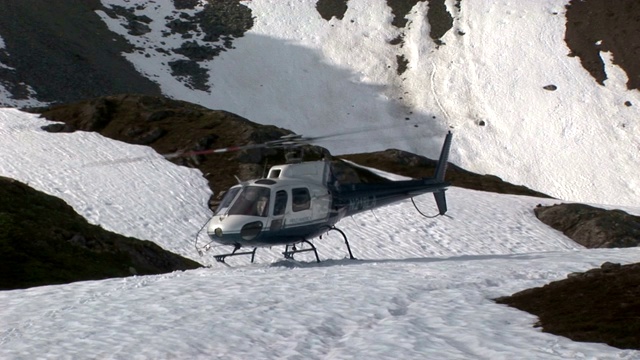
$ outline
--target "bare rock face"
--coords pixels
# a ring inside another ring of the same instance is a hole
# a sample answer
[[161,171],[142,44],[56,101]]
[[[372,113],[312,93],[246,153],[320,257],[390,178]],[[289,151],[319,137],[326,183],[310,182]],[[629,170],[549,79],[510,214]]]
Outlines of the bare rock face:
[[605,210],[582,204],[561,204],[550,206],[537,206],[534,211],[539,220],[561,232],[576,242],[588,248],[609,248],[636,247],[640,242],[640,217],[631,215],[621,210]]
[[640,288],[636,285],[640,283],[640,263],[625,265],[606,262],[599,267],[582,273],[570,273],[567,279],[556,281],[540,287],[521,291],[512,295],[495,299],[497,303],[508,305],[538,316],[539,320],[533,327],[541,327],[543,331],[569,338],[575,341],[606,343],[611,346],[626,349],[640,349],[640,323],[637,321],[640,307]]
[[[126,42],[125,38],[109,30],[105,22],[101,20],[96,10],[105,10],[99,0],[53,2],[44,0],[33,0],[29,1],[0,1],[0,32],[5,46],[0,51],[0,61],[6,66],[0,66],[0,81],[7,87],[15,99],[26,99],[32,96],[26,87],[30,87],[35,93],[38,100],[45,102],[67,102],[110,94],[125,93],[140,93],[157,95],[161,93],[159,85],[142,75],[120,54],[134,51],[134,47]],[[143,32],[146,25],[140,17],[129,30],[136,33]]]
[[62,200],[43,193],[15,180],[0,177],[0,222],[0,290],[15,289],[88,280],[93,280],[134,275],[158,274],[201,267],[198,263],[163,249],[151,241],[144,241],[110,232],[96,225],[91,224]]
[[601,57],[600,52],[612,52],[614,59],[614,63],[624,70],[628,77],[627,88],[640,90],[640,56],[638,56],[638,42],[640,38],[637,34],[640,30],[640,21],[638,15],[640,11],[640,2],[633,0],[610,1],[606,0],[590,0],[588,1],[572,1],[567,5],[565,41],[570,50],[570,56],[577,56],[583,66],[600,85],[604,85],[604,81],[608,78],[605,69],[605,65]]

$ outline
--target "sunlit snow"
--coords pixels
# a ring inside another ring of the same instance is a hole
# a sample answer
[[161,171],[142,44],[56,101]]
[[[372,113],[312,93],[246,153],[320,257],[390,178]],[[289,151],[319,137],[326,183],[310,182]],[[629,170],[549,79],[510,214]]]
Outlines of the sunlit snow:
[[[211,266],[197,270],[0,292],[0,358],[19,359],[43,358],[188,359],[235,358],[340,359],[344,358],[533,359],[639,359],[640,352],[621,350],[600,344],[578,343],[534,329],[535,316],[492,302],[493,298],[561,279],[571,272],[587,270],[608,261],[626,263],[638,261],[639,249],[587,250],[537,220],[532,212],[537,203],[552,204],[553,200],[478,192],[454,187],[448,191],[449,217],[423,219],[408,201],[343,220],[339,225],[347,234],[357,260],[348,260],[342,239],[331,235],[315,241],[323,262],[316,264],[310,254],[297,254],[297,262],[282,260],[281,249],[258,249],[254,265],[244,258],[228,258],[229,267],[214,262],[212,255],[226,250],[216,247],[200,258],[194,247],[195,236],[210,214],[205,203],[211,193],[199,171],[170,164],[146,147],[125,144],[85,132],[50,134],[39,128],[47,122],[33,115],[6,108],[0,111],[0,175],[15,178],[39,190],[60,197],[90,221],[118,233],[151,240],[165,248]],[[435,211],[432,195],[423,195],[415,201],[422,211]],[[111,159],[143,157],[149,161],[110,165],[95,165]],[[625,208],[639,215],[640,208]]]
[[[121,234],[154,241],[164,248],[211,267],[191,271],[0,292],[0,358],[230,359],[265,358],[308,359],[640,359],[640,353],[592,343],[580,343],[539,331],[535,316],[495,303],[490,299],[567,277],[569,273],[597,267],[604,262],[637,263],[640,249],[587,250],[537,220],[532,211],[537,204],[551,204],[562,201],[494,194],[452,187],[447,193],[449,216],[432,219],[422,218],[408,201],[349,218],[338,224],[348,237],[357,260],[347,260],[343,240],[333,234],[315,241],[323,263],[315,264],[311,254],[296,254],[297,262],[283,261],[280,248],[258,250],[254,264],[243,258],[228,258],[229,267],[216,263],[212,255],[230,250],[216,247],[200,258],[193,244],[208,241],[200,229],[211,214],[206,204],[211,193],[200,172],[166,162],[148,147],[129,145],[86,132],[50,134],[40,129],[47,121],[13,109],[0,109],[0,176],[11,177],[66,201],[90,222]],[[252,9],[256,25],[221,56],[201,65],[210,70],[212,91],[194,91],[170,76],[166,63],[179,57],[154,50],[162,40],[167,48],[179,47],[180,37],[163,37],[164,18],[174,10],[173,1],[158,0],[137,8],[136,14],[151,17],[151,33],[132,38],[118,21],[98,11],[111,30],[128,37],[141,50],[125,55],[143,74],[158,82],[166,95],[233,112],[256,122],[281,126],[309,136],[366,129],[365,133],[322,144],[336,154],[398,148],[435,158],[447,129],[454,132],[451,161],[469,170],[490,173],[563,199],[624,206],[624,210],[640,215],[640,146],[637,123],[640,108],[622,106],[625,100],[640,105],[640,92],[625,90],[626,76],[604,52],[608,81],[598,86],[564,45],[564,1],[534,1],[478,0],[464,2],[461,12],[447,0],[455,25],[442,39],[447,45],[438,47],[428,39],[427,2],[421,2],[408,14],[409,24],[403,31],[391,26],[392,13],[383,0],[350,0],[344,19],[323,20],[315,10],[315,0],[254,0],[241,2]],[[401,53],[411,62],[403,77],[396,76],[395,56]],[[421,212],[436,212],[432,195],[415,199]],[[147,156],[148,161],[102,166],[106,160]],[[388,44],[402,32],[406,32],[402,49]],[[128,0],[101,0],[104,5],[132,6]],[[3,102],[12,103],[6,91],[0,86]],[[542,88],[551,83],[558,87],[553,93]]]

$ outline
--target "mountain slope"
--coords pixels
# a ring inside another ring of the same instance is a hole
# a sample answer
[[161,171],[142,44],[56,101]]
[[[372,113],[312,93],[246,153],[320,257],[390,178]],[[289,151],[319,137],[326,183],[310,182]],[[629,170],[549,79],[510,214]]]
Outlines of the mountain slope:
[[194,269],[202,266],[193,261],[166,251],[150,241],[140,241],[107,231],[98,226],[89,224],[68,205],[61,200],[38,192],[24,184],[0,176],[0,249],[0,290],[5,290],[65,283],[76,281],[165,273],[180,270]]
[[0,95],[3,89],[10,94],[9,99],[0,100],[0,106],[32,106],[43,103],[73,101],[107,94],[132,93],[161,94],[158,85],[140,73],[121,56],[123,52],[133,51],[133,47],[122,37],[110,31],[94,11],[102,7],[99,0],[79,1],[69,1],[54,3],[42,0],[36,0],[27,2],[13,1],[0,3],[0,39]]
[[[51,358],[89,352],[104,357],[137,354],[147,357],[207,357],[211,356],[280,357],[285,354],[313,358],[336,356],[387,356],[455,358],[574,358],[580,354],[593,357],[613,356],[633,358],[635,353],[543,334],[531,327],[535,319],[495,304],[492,299],[563,278],[569,273],[587,270],[607,260],[626,264],[637,259],[637,249],[587,250],[538,221],[531,210],[537,204],[552,204],[556,200],[481,192],[454,187],[448,190],[449,217],[432,220],[419,217],[411,202],[402,202],[342,221],[338,225],[346,232],[358,261],[346,260],[343,239],[331,236],[316,241],[323,263],[316,264],[300,253],[299,262],[282,261],[281,249],[259,249],[255,265],[247,259],[233,259],[233,269],[214,263],[212,255],[225,250],[215,247],[200,258],[194,247],[204,221],[211,215],[205,203],[211,192],[200,172],[169,163],[145,147],[109,140],[92,132],[48,133],[41,128],[52,124],[31,114],[3,109],[0,113],[0,166],[2,173],[29,183],[33,187],[60,197],[89,221],[125,235],[149,239],[165,248],[212,265],[206,270],[46,287],[0,293],[3,306],[0,312],[1,355],[11,357],[46,353]],[[417,208],[426,211],[433,207],[432,197],[416,197]],[[606,282],[611,285],[628,277],[615,277]],[[572,310],[580,310],[582,303],[574,300]],[[608,297],[613,305],[621,298]],[[148,161],[119,161],[142,158]]]
[[[66,12],[53,13],[51,33],[64,34],[42,53],[31,53],[16,31],[0,31],[5,105],[26,104],[11,97],[6,90],[48,88],[41,99],[38,90],[28,97],[51,102],[50,94],[59,94],[59,101],[78,96],[109,95],[122,91],[151,92],[142,88],[126,90],[97,80],[101,78],[133,84],[141,83],[128,73],[89,60],[90,68],[74,54],[89,58],[99,50],[122,55],[141,75],[157,84],[164,95],[223,110],[263,124],[271,124],[305,134],[322,135],[330,128],[349,133],[369,130],[346,141],[322,144],[336,154],[364,152],[396,148],[433,158],[437,154],[442,134],[452,127],[458,140],[451,161],[470,171],[493,174],[514,183],[567,200],[597,203],[634,205],[640,203],[638,125],[640,93],[634,86],[638,77],[637,37],[638,25],[639,3],[632,1],[609,2],[594,0],[575,3],[547,0],[541,2],[376,0],[324,1],[306,0],[293,3],[270,0],[234,1],[164,1],[133,5],[123,0],[106,0],[71,11],[83,24],[103,35],[105,23],[114,38],[125,38],[128,44],[101,39],[76,43],[66,29],[53,26],[64,22]],[[61,69],[51,76],[45,59],[61,59],[83,70],[72,83],[54,80],[67,70]],[[50,23],[48,19],[25,17],[28,29]],[[30,69],[15,65],[23,56]],[[12,16],[4,16],[0,22],[11,25]],[[30,3],[19,3],[20,11],[27,11]],[[104,56],[109,64],[123,63]],[[48,8],[34,14],[54,12]],[[96,14],[104,21],[96,24]],[[23,33],[41,34],[35,30]]]

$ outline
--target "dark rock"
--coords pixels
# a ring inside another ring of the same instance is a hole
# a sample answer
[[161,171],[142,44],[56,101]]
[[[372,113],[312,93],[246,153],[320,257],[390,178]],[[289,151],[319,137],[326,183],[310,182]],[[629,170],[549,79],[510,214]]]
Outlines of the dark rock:
[[133,127],[126,128],[123,133],[125,136],[131,139],[134,139],[139,136],[146,131],[146,127],[136,126],[131,126]]
[[225,49],[221,47],[214,47],[206,45],[201,45],[194,41],[188,41],[181,44],[181,47],[173,50],[174,52],[185,56],[194,61],[201,61],[213,59],[216,56]]
[[[640,56],[638,56],[640,25],[638,18],[640,11],[640,2],[633,0],[621,0],[617,1],[601,0],[591,0],[589,1],[570,1],[566,8],[566,22],[565,41],[573,56],[579,57],[581,64],[599,84],[604,86],[604,82],[607,78],[605,66],[600,54],[604,51],[611,52],[617,66],[623,69],[628,77],[627,88],[640,90]],[[597,39],[601,43],[596,43]]]
[[139,275],[156,274],[202,267],[198,263],[166,251],[150,241],[137,240],[107,231],[98,226],[90,224],[62,200],[35,190],[15,180],[0,177],[0,224],[2,228],[0,235],[0,290],[14,289],[87,280],[95,280],[116,277],[130,276],[133,267]]
[[186,85],[191,88],[204,91],[208,91],[210,88],[208,84],[209,76],[208,72],[200,66],[197,62],[190,60],[176,60],[168,63],[172,71],[172,75],[178,79],[185,82]]
[[156,111],[152,113],[147,117],[147,121],[150,122],[154,122],[162,120],[176,115],[176,112],[171,110],[162,110],[160,111]]
[[588,248],[603,248],[636,247],[640,242],[640,217],[631,215],[621,210],[605,210],[582,204],[562,204],[558,205],[535,207],[534,212],[538,219],[557,230],[562,232],[576,242]]
[[146,145],[152,144],[166,134],[166,130],[159,127],[155,127],[133,138],[133,142],[137,144]]
[[453,26],[453,19],[446,7],[444,0],[430,0],[427,15],[427,19],[430,25],[430,36],[437,45],[444,45],[441,39]]
[[188,32],[197,30],[197,24],[192,21],[185,21],[178,19],[174,19],[166,23],[166,27],[170,29],[172,33],[186,34]]
[[71,133],[75,131],[76,130],[72,125],[61,123],[54,123],[56,124],[45,125],[40,128],[48,132],[55,133]]
[[347,5],[348,0],[318,0],[316,3],[316,9],[323,19],[328,21],[334,17],[342,21],[344,15],[348,8]]
[[623,265],[606,262],[599,268],[589,270],[583,273],[570,273],[567,279],[550,283],[541,287],[525,290],[512,295],[495,299],[496,303],[505,304],[538,316],[540,320],[531,326],[542,327],[542,331],[566,337],[575,341],[608,343],[608,345],[624,349],[640,349],[640,323],[637,318],[640,314],[640,264]]
[[[99,98],[83,104],[70,113],[64,111],[56,113],[56,116],[49,117],[49,120],[58,121],[58,118],[69,125],[68,129],[76,129],[86,131],[99,131],[106,127],[110,123],[113,112],[112,105],[108,99],[104,98]],[[72,122],[68,119],[73,119],[77,121]]]
[[609,272],[620,269],[621,268],[621,264],[617,263],[606,262],[601,265],[601,269],[606,272]]
[[149,26],[139,21],[130,21],[126,27],[129,31],[127,32],[131,35],[138,36],[143,35],[150,32],[151,30]]
[[85,237],[80,234],[77,234],[67,241],[72,244],[83,247],[87,247],[87,241]]
[[225,46],[231,47],[230,39],[242,37],[253,25],[253,17],[250,9],[236,0],[217,0],[207,2],[204,7],[203,11],[197,14],[198,22],[205,33],[205,41],[217,42],[220,38],[226,38]]
[[211,147],[216,141],[219,137],[218,135],[214,134],[210,134],[197,140],[196,146],[193,150],[201,150],[210,149]]
[[405,55],[397,55],[396,57],[397,65],[397,69],[396,71],[397,75],[401,75],[407,70],[409,62],[404,56]]
[[542,88],[549,91],[553,91],[557,90],[557,86],[552,84],[548,85],[547,85]]
[[140,16],[136,15],[135,18],[135,20],[146,24],[150,24],[152,21],[153,20],[149,17],[145,15]]
[[[109,30],[105,23],[97,14],[97,10],[103,10],[111,17],[119,16],[110,8],[106,8],[97,0],[89,0],[77,2],[56,2],[38,0],[34,1],[0,1],[0,31],[5,45],[0,52],[0,58],[5,50],[8,56],[0,61],[12,70],[0,67],[0,82],[11,93],[13,98],[18,99],[35,97],[42,102],[63,103],[119,93],[142,93],[156,95],[161,93],[159,86],[139,73],[135,68],[122,54],[131,52],[133,48],[125,38]],[[142,23],[144,18],[134,16],[131,18]],[[7,86],[4,80],[13,85]]]
[[420,0],[386,0],[387,4],[391,9],[394,17],[392,21],[392,25],[398,28],[404,28],[408,21],[405,16],[408,15],[411,10]]
[[199,4],[199,0],[173,0],[173,1],[175,8],[179,10],[186,9],[192,10],[193,9]]

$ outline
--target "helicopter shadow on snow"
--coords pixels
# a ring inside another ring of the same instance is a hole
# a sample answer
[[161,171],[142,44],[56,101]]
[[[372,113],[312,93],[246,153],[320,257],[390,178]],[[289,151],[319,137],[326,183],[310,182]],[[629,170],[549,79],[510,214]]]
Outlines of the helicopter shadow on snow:
[[319,263],[314,261],[300,261],[289,259],[279,260],[270,264],[269,267],[282,268],[316,268],[340,266],[346,266],[376,264],[419,264],[443,262],[456,262],[475,261],[494,260],[499,259],[504,260],[523,261],[543,258],[543,254],[529,253],[522,254],[501,254],[479,255],[465,255],[446,257],[432,257],[416,258],[394,259],[351,259],[347,258],[341,259],[331,259],[323,260]]

